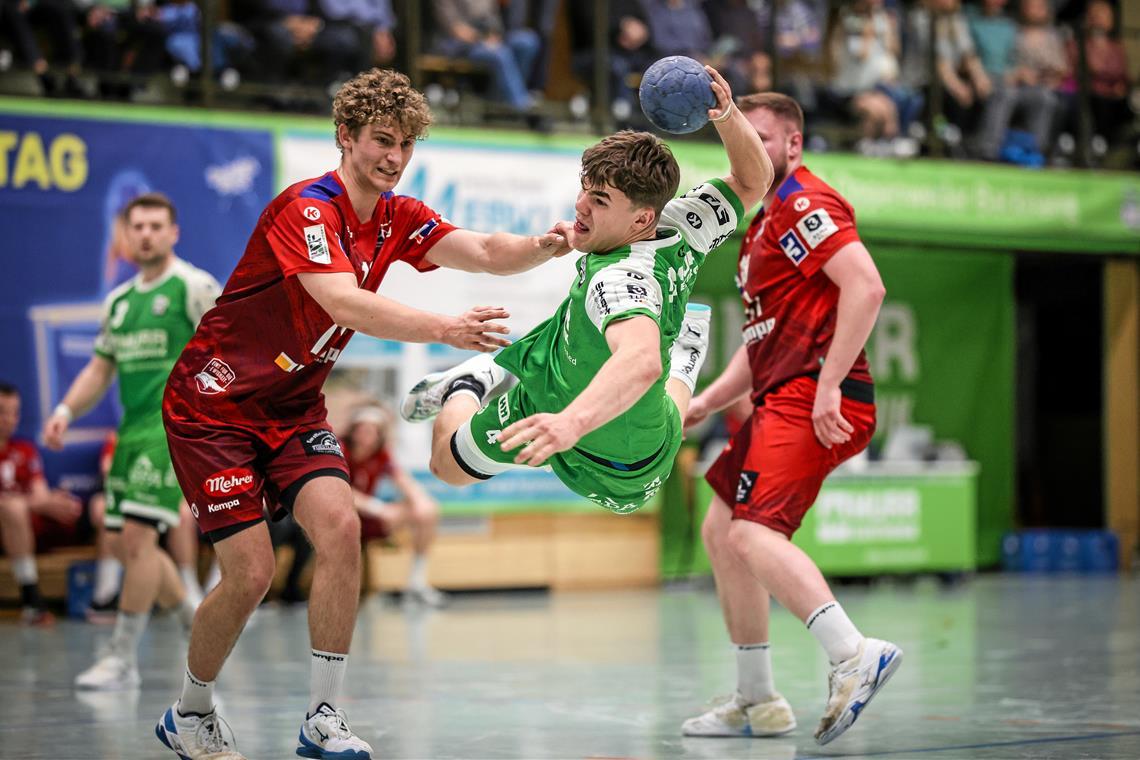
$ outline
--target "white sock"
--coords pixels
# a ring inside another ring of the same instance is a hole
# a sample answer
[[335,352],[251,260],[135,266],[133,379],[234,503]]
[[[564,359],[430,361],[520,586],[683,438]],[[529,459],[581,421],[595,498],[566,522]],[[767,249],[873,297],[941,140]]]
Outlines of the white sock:
[[307,715],[312,716],[323,702],[335,710],[346,671],[347,659],[347,654],[326,652],[313,649],[311,663],[311,697]]
[[117,615],[111,641],[114,651],[125,659],[132,660],[136,659],[139,643],[148,623],[150,616],[148,612],[134,613],[125,612],[120,610]]
[[193,675],[187,667],[185,674],[182,693],[177,708],[178,713],[183,716],[191,714],[206,715],[213,711],[214,707],[213,700],[213,693],[216,681],[205,682]]
[[97,560],[93,596],[93,602],[104,604],[111,600],[119,590],[122,566],[118,559],[111,557]]
[[203,594],[201,585],[198,579],[197,567],[193,565],[184,565],[179,567],[179,575],[188,593],[197,597],[201,598]]
[[854,656],[863,637],[837,601],[831,601],[822,605],[810,614],[806,622],[807,628],[817,639],[826,652],[831,663],[835,665]]
[[186,632],[189,632],[192,627],[197,607],[197,602],[191,598],[190,593],[185,593],[183,599],[176,610],[176,614],[180,623]]
[[775,695],[771,663],[770,647],[768,642],[734,646],[737,665],[738,684],[737,688],[747,704],[755,704],[769,699]]
[[38,583],[38,574],[34,555],[12,558],[11,563],[12,571],[19,586],[24,586]]
[[425,554],[415,554],[413,558],[412,565],[409,575],[407,586],[410,589],[422,589],[428,587],[427,578],[427,558]]
[[215,560],[211,565],[210,571],[208,573],[205,584],[203,587],[204,592],[209,592],[217,585],[221,578],[221,572],[219,563]]

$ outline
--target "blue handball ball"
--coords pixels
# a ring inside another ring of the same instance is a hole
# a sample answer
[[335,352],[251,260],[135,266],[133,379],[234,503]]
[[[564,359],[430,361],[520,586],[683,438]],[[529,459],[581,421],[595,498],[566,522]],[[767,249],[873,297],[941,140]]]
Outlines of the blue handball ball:
[[703,127],[708,121],[707,111],[716,105],[716,99],[711,87],[711,78],[699,61],[683,56],[670,56],[658,60],[645,71],[639,89],[640,104],[644,114],[654,126],[668,132],[678,134],[691,133]]

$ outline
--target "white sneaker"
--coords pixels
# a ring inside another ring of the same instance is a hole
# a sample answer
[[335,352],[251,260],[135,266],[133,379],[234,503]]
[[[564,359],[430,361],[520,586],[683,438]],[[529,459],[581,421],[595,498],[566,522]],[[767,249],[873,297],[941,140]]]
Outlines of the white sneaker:
[[355,735],[349,727],[343,710],[333,710],[329,705],[322,703],[314,714],[308,717],[302,725],[299,736],[299,745],[296,750],[297,755],[307,758],[346,760],[370,760],[372,756],[372,749],[370,745]]
[[401,416],[406,420],[412,422],[430,419],[438,415],[442,408],[444,395],[449,391],[453,382],[464,376],[471,376],[485,388],[479,403],[484,404],[509,376],[505,369],[499,366],[490,354],[479,354],[450,369],[429,374],[422,379],[408,392],[401,406]]
[[815,732],[815,739],[823,746],[838,737],[854,723],[866,706],[893,674],[902,661],[902,650],[889,642],[866,637],[860,644],[857,653],[849,659],[834,666],[829,675],[829,697],[825,712]]
[[94,665],[77,676],[75,680],[75,686],[80,689],[103,690],[119,690],[134,689],[139,687],[141,680],[137,665],[133,660],[129,660],[114,652],[109,652],[100,657]]
[[404,600],[409,603],[416,603],[435,608],[441,608],[449,602],[448,595],[431,586],[423,586],[421,587],[410,587],[406,589],[403,594]]
[[244,756],[235,750],[236,743],[228,726],[217,714],[216,709],[204,716],[193,714],[184,716],[179,713],[176,704],[168,709],[155,727],[156,736],[166,747],[172,750],[183,760],[247,760]]
[[796,728],[796,720],[790,705],[782,695],[776,694],[765,701],[753,704],[746,703],[739,691],[729,696],[713,700],[711,709],[700,715],[685,721],[682,726],[682,734],[686,736],[725,737],[772,737],[787,734]]
[[687,385],[691,391],[695,389],[697,377],[708,353],[711,315],[711,307],[697,303],[688,303],[679,333],[670,351],[670,377],[679,379]]

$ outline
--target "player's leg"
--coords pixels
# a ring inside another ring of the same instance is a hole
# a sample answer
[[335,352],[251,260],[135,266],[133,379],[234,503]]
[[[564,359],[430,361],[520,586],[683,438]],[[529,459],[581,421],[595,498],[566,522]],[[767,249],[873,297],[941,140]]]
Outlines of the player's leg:
[[87,611],[88,622],[111,622],[117,609],[117,600],[121,583],[122,565],[118,555],[118,531],[109,529],[106,524],[107,496],[106,492],[99,492],[91,498],[88,509],[89,517],[95,532],[96,566],[93,595],[91,604]]
[[676,404],[683,422],[696,385],[697,379],[708,352],[711,318],[711,308],[707,305],[690,302],[687,306],[678,336],[670,349],[670,376],[666,384],[666,392]]
[[813,561],[789,540],[815,499],[826,475],[839,463],[865,447],[875,426],[873,406],[843,400],[842,415],[857,428],[850,442],[829,450],[822,447],[815,439],[810,419],[815,383],[805,378],[792,382],[767,398],[764,422],[755,428],[753,448],[757,453],[756,480],[738,499],[737,519],[729,526],[728,543],[734,556],[787,609],[802,620],[826,652],[834,668],[829,679],[830,699],[816,732],[817,741],[824,745],[844,732],[901,663],[901,650],[888,642],[864,637],[846,614]]
[[176,566],[182,585],[195,608],[204,596],[198,576],[198,529],[190,514],[188,506],[184,500],[180,500],[179,510],[180,518],[178,525],[169,530],[167,537],[167,549]]
[[293,515],[313,544],[315,564],[308,608],[311,645],[311,683],[310,704],[301,730],[298,754],[308,757],[326,757],[367,758],[371,756],[371,746],[352,733],[337,706],[345,673],[359,597],[360,571],[360,552],[345,548],[360,546],[360,519],[354,508],[351,489],[347,481],[337,477],[326,476],[309,479],[297,492],[292,507]]
[[468,393],[457,393],[451,395],[444,403],[440,412],[433,423],[432,448],[430,468],[433,475],[449,485],[460,486],[476,483],[480,480],[463,469],[452,450],[452,440],[461,426],[472,418],[481,409],[481,403]]
[[44,606],[38,583],[38,571],[35,559],[35,541],[30,508],[26,498],[20,493],[0,494],[0,532],[6,556],[9,557],[15,579],[20,589],[22,609],[20,622],[30,625],[47,625],[54,621],[54,617]]
[[405,598],[438,608],[446,603],[447,596],[429,584],[427,574],[428,555],[436,534],[439,518],[439,508],[434,499],[423,494],[417,497],[401,502],[397,506],[406,514],[412,537],[413,558],[405,591]]
[[702,525],[702,539],[713,568],[717,591],[737,667],[736,691],[728,698],[715,704],[704,713],[686,721],[681,728],[684,734],[694,736],[777,736],[795,730],[796,722],[790,705],[775,689],[772,669],[769,630],[770,601],[768,591],[736,556],[729,542],[730,529],[733,524],[733,508],[742,470],[747,467],[753,421],[749,420],[733,439],[731,449],[725,451],[709,471],[707,479],[715,492]]

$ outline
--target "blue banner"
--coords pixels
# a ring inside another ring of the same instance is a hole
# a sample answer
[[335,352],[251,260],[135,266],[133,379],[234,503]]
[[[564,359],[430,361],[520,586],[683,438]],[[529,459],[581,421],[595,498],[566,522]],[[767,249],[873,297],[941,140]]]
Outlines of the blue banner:
[[[242,253],[260,213],[274,195],[274,145],[270,131],[113,122],[95,119],[64,119],[0,115],[0,225],[13,276],[0,278],[0,342],[6,357],[0,378],[19,387],[24,401],[19,435],[34,439],[47,415],[89,357],[103,295],[134,274],[112,220],[125,203],[142,192],[159,191],[170,197],[177,209],[181,235],[175,251],[183,258],[208,271],[224,283]],[[92,469],[99,439],[117,420],[117,411],[112,399],[75,424],[74,445],[63,456],[44,456],[52,483]]]

